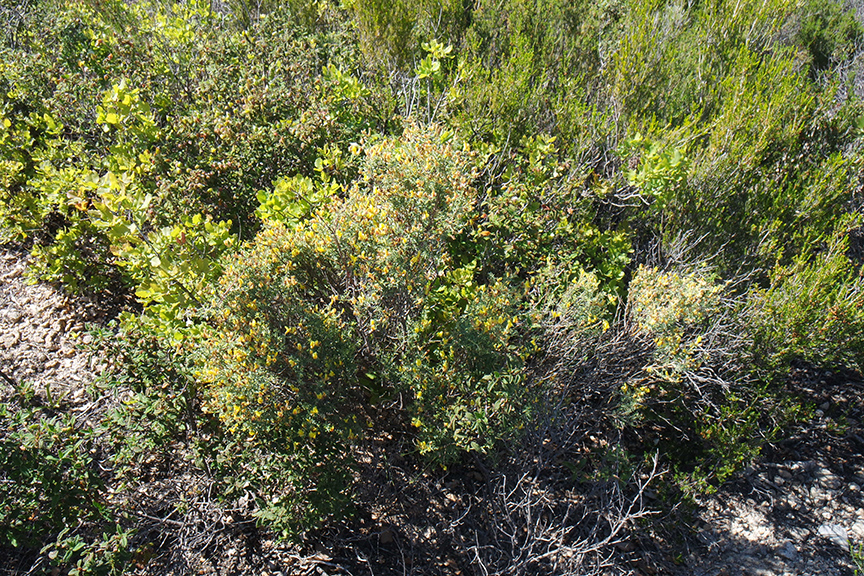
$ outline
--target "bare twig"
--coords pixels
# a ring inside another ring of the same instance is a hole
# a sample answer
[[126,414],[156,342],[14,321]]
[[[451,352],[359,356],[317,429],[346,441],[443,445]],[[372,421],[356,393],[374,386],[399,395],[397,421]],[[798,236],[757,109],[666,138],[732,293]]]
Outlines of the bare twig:
[[1,378],[7,383],[11,386],[17,388],[18,386],[17,382],[11,377],[6,374],[1,370],[0,371],[0,378]]

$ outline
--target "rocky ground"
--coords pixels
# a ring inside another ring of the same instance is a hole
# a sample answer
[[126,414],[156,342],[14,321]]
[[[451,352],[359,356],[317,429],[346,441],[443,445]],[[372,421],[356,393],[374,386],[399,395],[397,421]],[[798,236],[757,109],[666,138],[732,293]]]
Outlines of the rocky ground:
[[859,548],[864,542],[864,454],[861,425],[864,385],[847,375],[796,369],[790,376],[797,388],[807,393],[815,409],[811,420],[800,425],[793,435],[780,442],[766,447],[760,460],[723,486],[718,493],[702,500],[693,523],[698,532],[697,545],[681,559],[685,567],[679,574],[731,576],[853,575],[857,567],[864,574],[864,555]]
[[[640,533],[620,545],[614,573],[710,576],[782,576],[801,575],[852,576],[856,567],[853,551],[864,542],[864,443],[860,421],[864,416],[864,386],[848,375],[810,371],[802,368],[792,373],[798,389],[807,393],[814,408],[813,417],[786,440],[767,447],[761,459],[692,509],[678,510],[677,527],[663,531],[663,538],[653,533]],[[0,370],[8,393],[8,380],[31,383],[38,390],[65,396],[73,411],[93,413],[85,388],[111,359],[101,360],[81,349],[87,343],[86,324],[104,322],[110,315],[96,301],[67,296],[49,286],[25,282],[25,258],[21,253],[0,252]],[[303,557],[268,540],[254,543],[253,549],[267,558],[245,563],[241,557],[251,549],[241,530],[225,531],[238,539],[234,544],[222,538],[223,548],[212,554],[205,573],[243,573],[243,566],[262,566],[266,574],[331,574],[348,573],[324,546]],[[367,519],[375,525],[375,545],[381,553],[404,554],[396,534],[373,514]],[[358,558],[364,573],[378,574],[383,567]],[[449,559],[443,558],[440,572],[447,573]],[[401,568],[416,574],[414,568],[402,561]],[[446,490],[442,489],[442,502],[447,498]]]

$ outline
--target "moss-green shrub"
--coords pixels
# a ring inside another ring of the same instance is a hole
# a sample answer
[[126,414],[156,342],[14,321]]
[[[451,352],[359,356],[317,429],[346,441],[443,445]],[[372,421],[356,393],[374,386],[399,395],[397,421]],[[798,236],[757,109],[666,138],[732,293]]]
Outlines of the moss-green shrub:
[[864,367],[864,287],[860,267],[849,259],[847,226],[842,226],[822,247],[808,249],[786,266],[779,266],[772,271],[769,286],[763,289],[755,289],[750,296],[746,327],[753,337],[753,355],[756,370],[771,379],[780,378],[787,372],[792,361],[801,361],[820,366],[847,368],[861,373]]

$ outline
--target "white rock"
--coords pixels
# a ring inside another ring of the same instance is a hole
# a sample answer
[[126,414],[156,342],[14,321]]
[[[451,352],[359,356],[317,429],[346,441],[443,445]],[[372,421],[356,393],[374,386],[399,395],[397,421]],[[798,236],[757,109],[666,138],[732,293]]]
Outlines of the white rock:
[[831,541],[845,550],[849,550],[849,539],[848,534],[845,528],[837,524],[831,524],[827,523],[822,525],[818,529],[817,534]]
[[10,349],[18,344],[21,335],[17,332],[12,332],[6,336],[3,340],[3,345],[6,349]]

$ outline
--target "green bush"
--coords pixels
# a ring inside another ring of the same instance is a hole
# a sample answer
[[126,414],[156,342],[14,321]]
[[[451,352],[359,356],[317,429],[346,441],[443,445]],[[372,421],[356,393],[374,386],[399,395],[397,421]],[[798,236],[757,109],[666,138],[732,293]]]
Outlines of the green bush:
[[[392,411],[397,421],[414,430],[418,451],[440,462],[449,463],[466,451],[488,452],[501,440],[515,436],[533,410],[534,384],[527,379],[526,360],[540,348],[529,342],[531,325],[521,279],[482,277],[473,264],[459,265],[449,251],[471,221],[475,208],[471,155],[456,149],[439,129],[411,127],[400,137],[366,145],[360,178],[343,199],[333,195],[304,217],[268,225],[240,256],[227,262],[208,340],[199,376],[207,385],[207,409],[217,415],[232,434],[247,438],[256,446],[283,455],[279,512],[266,503],[261,512],[261,519],[281,518],[292,529],[337,512],[350,480],[352,446],[361,440],[367,426],[376,426],[379,410]],[[271,498],[261,493],[262,504]]]
[[739,294],[730,286],[719,282],[706,266],[680,264],[667,270],[640,267],[630,283],[628,308],[639,338],[650,338],[649,353],[644,364],[619,389],[619,417],[623,424],[634,427],[655,440],[674,471],[675,487],[689,495],[710,492],[758,455],[763,445],[779,436],[784,426],[797,417],[800,411],[796,404],[783,396],[773,384],[752,376],[751,339],[747,333],[750,320],[746,294]]
[[793,360],[820,366],[844,368],[860,372],[864,371],[864,290],[860,268],[848,256],[848,226],[841,226],[824,246],[814,247],[797,256],[789,266],[779,266],[772,271],[769,286],[763,289],[754,289],[750,296],[747,314],[747,328],[753,339],[753,356],[756,370],[767,378],[777,379],[786,374]]
[[[4,403],[0,408],[0,418],[3,422],[2,467],[4,471],[4,482],[0,483],[3,515],[2,520],[4,545],[39,545],[46,536],[57,533],[66,525],[79,519],[90,520],[99,515],[99,509],[96,505],[100,499],[101,480],[89,452],[93,439],[77,426],[73,417],[52,417],[40,409],[31,407],[18,407]],[[25,402],[34,398],[24,393]]]
[[[712,257],[722,276],[759,269],[761,274],[777,262],[788,264],[795,255],[830,232],[835,222],[845,211],[859,156],[851,145],[855,134],[849,119],[856,105],[837,101],[838,75],[825,69],[814,83],[801,34],[811,25],[845,46],[831,63],[835,68],[852,59],[842,10],[837,5],[823,10],[838,17],[823,19],[814,15],[823,11],[815,4],[774,1],[682,6],[671,3],[641,3],[626,14],[621,42],[607,73],[613,82],[612,95],[629,124],[628,133],[641,132],[657,151],[681,151],[689,162],[685,180],[668,191],[664,211],[631,211],[630,221],[641,229],[645,222],[668,244],[684,233],[699,239],[698,251]],[[645,170],[650,159],[647,150],[635,155],[627,145],[618,147],[621,158],[638,166],[636,175]]]
[[2,475],[0,492],[0,545],[43,555],[42,562],[67,570],[69,574],[120,574],[130,555],[129,541],[130,531],[123,528],[113,515],[104,493],[104,483],[98,468],[93,431],[82,427],[73,416],[59,414],[60,406],[53,403],[49,391],[48,405],[39,407],[40,401],[30,388],[18,389],[10,402],[0,403],[0,468]]

